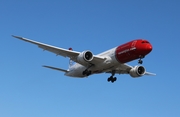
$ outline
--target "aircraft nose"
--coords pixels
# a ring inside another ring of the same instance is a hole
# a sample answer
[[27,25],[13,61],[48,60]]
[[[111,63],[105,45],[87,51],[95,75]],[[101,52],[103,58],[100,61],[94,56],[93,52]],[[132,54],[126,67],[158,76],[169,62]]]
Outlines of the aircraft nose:
[[152,51],[152,46],[153,45],[149,44],[147,45],[146,46],[146,50],[148,53]]

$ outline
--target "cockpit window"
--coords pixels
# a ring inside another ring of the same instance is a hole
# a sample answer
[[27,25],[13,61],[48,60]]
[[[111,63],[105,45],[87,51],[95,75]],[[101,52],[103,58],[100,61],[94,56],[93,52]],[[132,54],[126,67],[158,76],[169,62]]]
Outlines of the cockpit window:
[[148,43],[150,42],[143,40],[145,41],[140,42],[143,43]]

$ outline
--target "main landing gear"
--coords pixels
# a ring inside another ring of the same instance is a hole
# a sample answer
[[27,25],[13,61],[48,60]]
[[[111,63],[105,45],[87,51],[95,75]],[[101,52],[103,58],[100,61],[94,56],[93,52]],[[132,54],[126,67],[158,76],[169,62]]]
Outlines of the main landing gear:
[[117,80],[117,79],[118,78],[114,77],[115,73],[113,70],[112,74],[107,80],[109,83],[111,81],[113,83]]
[[92,74],[92,71],[91,70],[87,70],[93,66],[94,65],[91,65],[85,69],[82,73],[82,75],[84,75],[88,76]]
[[90,70],[86,69],[87,70],[84,70],[82,74],[87,76],[91,75],[92,72]]

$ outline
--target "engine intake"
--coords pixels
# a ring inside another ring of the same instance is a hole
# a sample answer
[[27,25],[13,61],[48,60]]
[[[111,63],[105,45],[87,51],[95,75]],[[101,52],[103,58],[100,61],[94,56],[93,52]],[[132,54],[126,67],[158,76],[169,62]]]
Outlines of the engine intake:
[[135,67],[131,69],[129,73],[131,77],[136,78],[136,77],[140,77],[144,75],[146,71],[144,67],[142,66],[135,66]]
[[77,58],[77,60],[80,64],[85,65],[86,65],[93,60],[93,55],[91,51],[83,51],[82,54],[81,52]]
[[86,51],[84,54],[84,60],[87,61],[91,61],[93,59],[93,55],[90,51]]

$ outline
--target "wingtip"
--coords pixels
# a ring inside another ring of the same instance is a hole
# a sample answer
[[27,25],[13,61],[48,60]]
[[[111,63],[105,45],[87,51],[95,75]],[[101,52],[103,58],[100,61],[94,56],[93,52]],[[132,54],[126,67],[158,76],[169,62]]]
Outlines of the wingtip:
[[42,67],[46,67],[46,68],[50,66],[42,65]]
[[12,35],[11,34],[12,37],[21,39],[23,37]]
[[11,35],[13,37],[17,37],[15,35]]

